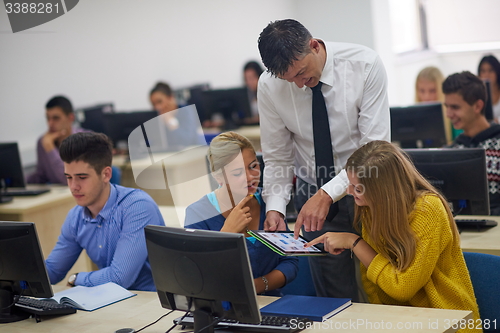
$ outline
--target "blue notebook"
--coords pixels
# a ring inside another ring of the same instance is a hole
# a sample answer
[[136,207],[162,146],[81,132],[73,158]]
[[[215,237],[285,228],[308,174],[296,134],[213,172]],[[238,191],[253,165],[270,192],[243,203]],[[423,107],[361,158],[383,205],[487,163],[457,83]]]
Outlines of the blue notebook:
[[293,316],[305,318],[308,318],[313,321],[317,321],[321,322],[326,320],[351,305],[351,299],[345,298],[337,298],[321,297],[297,295],[286,295],[260,309],[262,315],[279,316]]

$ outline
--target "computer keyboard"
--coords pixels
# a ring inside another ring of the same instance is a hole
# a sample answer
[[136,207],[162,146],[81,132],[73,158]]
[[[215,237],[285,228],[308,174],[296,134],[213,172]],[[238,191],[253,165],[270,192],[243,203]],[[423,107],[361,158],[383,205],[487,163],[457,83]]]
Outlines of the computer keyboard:
[[34,196],[49,192],[51,190],[49,189],[19,189],[13,190],[15,189],[10,189],[6,191],[1,193],[2,196],[10,197],[11,196]]
[[497,221],[492,220],[482,219],[455,219],[456,224],[459,229],[474,229],[474,228],[479,230],[485,228],[493,227],[498,225]]
[[48,315],[63,315],[76,313],[76,309],[70,306],[66,305],[62,305],[58,303],[54,300],[50,300],[38,299],[22,296],[21,295],[19,299],[15,304],[15,306],[22,310],[22,311],[37,315],[43,316]]
[[[221,329],[230,328],[230,329],[239,331],[279,333],[289,333],[298,332],[308,327],[308,323],[312,322],[311,320],[303,318],[295,317],[267,316],[262,316],[262,321],[258,324],[243,323],[230,319],[222,319],[214,328]],[[184,318],[180,317],[173,320],[175,324],[190,328],[194,326],[194,319],[192,314],[188,313]]]

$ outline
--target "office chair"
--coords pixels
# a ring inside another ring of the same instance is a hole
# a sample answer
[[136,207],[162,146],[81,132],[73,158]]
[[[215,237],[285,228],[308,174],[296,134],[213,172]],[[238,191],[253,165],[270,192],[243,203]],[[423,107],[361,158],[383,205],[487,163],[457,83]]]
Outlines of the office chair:
[[490,330],[483,327],[484,332],[500,332],[500,284],[499,280],[500,274],[500,256],[480,253],[463,252],[464,257],[467,265],[473,286],[479,309],[480,315],[484,325],[486,319],[490,320],[490,325],[493,325],[496,318],[496,330],[490,326]]
[[112,166],[112,176],[110,180],[110,183],[118,185],[122,184],[121,183],[121,170],[120,168],[116,166]]
[[285,295],[290,294],[295,295],[316,296],[316,292],[314,286],[310,270],[308,256],[299,256],[299,269],[296,277],[293,281],[282,288],[281,289],[282,294]]

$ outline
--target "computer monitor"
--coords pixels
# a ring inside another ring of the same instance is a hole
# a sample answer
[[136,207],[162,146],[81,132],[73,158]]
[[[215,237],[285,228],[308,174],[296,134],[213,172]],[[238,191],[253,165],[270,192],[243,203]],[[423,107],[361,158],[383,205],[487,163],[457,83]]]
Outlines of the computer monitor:
[[203,102],[203,92],[210,89],[210,84],[201,84],[199,85],[193,86],[189,88],[189,97],[185,103],[189,105],[194,104],[197,110],[199,119],[201,125],[206,120],[208,120],[208,113]]
[[13,305],[18,295],[25,296],[32,296],[40,298],[46,298],[54,296],[49,280],[34,223],[26,222],[0,222],[0,323],[4,323],[22,320],[28,318],[30,315],[19,310]]
[[159,298],[162,306],[169,309],[194,312],[195,332],[213,332],[212,324],[215,317],[222,317],[249,323],[259,323],[261,320],[245,238],[243,234],[156,226],[146,226],[145,231],[146,241],[153,277]]
[[80,108],[75,111],[77,119],[81,127],[95,132],[101,133],[105,133],[105,127],[103,119],[103,114],[114,113],[114,107],[112,103],[106,103],[84,108]]
[[0,180],[7,188],[12,187],[17,187],[21,188],[25,187],[25,180],[22,167],[21,160],[18,148],[18,144],[15,142],[11,142],[7,143],[0,143]]
[[486,161],[485,150],[481,148],[468,148],[458,149],[445,148],[441,149],[405,149],[418,171],[435,187],[441,191],[451,205],[454,215],[490,215],[489,195],[486,168]]
[[442,147],[446,145],[446,138],[442,106],[440,103],[434,103],[430,104],[421,104],[404,107],[390,107],[391,127],[391,137],[393,142],[397,144],[402,148],[427,148]]
[[119,147],[123,144],[124,148],[127,145],[128,137],[133,130],[149,120],[159,115],[156,111],[136,111],[134,112],[126,112],[103,114],[103,118],[105,130],[104,133],[112,140],[115,147]]
[[491,87],[490,83],[488,80],[485,81],[486,93],[487,94],[484,108],[484,112],[485,118],[489,121],[493,121],[494,119],[493,108],[491,91]]
[[241,88],[224,89],[203,91],[202,94],[202,103],[206,114],[205,115],[207,119],[211,119],[213,115],[218,113],[222,115],[224,119],[224,129],[228,130],[236,128],[242,124],[242,119],[252,116],[251,112],[250,103],[248,96],[248,92],[246,87]]
[[194,104],[196,108],[201,125],[207,118],[207,111],[205,110],[205,106],[203,102],[203,92],[210,90],[210,83],[202,83],[187,87],[174,90],[173,93],[179,106],[191,105]]

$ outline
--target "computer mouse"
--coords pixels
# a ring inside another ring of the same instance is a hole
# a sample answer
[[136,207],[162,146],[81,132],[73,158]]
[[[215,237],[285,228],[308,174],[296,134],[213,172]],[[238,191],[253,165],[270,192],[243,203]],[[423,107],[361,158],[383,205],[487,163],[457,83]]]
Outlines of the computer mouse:
[[134,333],[136,332],[135,329],[131,328],[123,328],[118,330],[117,330],[113,333]]

